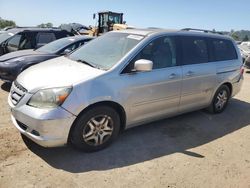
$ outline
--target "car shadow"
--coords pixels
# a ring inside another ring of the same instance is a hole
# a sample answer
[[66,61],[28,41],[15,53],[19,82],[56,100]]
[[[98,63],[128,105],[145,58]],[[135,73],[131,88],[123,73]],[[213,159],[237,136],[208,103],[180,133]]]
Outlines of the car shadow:
[[11,88],[11,83],[7,82],[3,82],[1,86],[1,89],[7,92],[9,92]]
[[92,153],[85,153],[81,151],[73,149],[72,147],[50,148],[43,148],[30,141],[26,138],[24,140],[28,148],[34,153],[45,161],[54,168],[61,169],[73,173],[85,172],[95,170],[107,170],[132,165],[178,152],[187,155],[198,158],[202,158],[206,157],[205,154],[188,151],[189,149],[206,144],[244,127],[250,125],[250,104],[240,100],[232,99],[226,110],[222,114],[213,115],[203,111],[198,111],[170,118],[145,125],[136,127],[123,132],[117,140],[108,148],[98,152]]

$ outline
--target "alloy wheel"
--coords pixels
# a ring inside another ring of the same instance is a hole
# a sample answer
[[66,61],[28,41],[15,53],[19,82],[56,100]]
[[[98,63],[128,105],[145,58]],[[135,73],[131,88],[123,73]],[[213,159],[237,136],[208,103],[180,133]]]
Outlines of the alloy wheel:
[[215,108],[218,110],[224,109],[223,108],[227,102],[228,98],[228,95],[226,90],[221,90],[218,94],[216,98],[215,104]]
[[111,136],[113,132],[114,126],[114,124],[112,118],[106,115],[99,115],[90,119],[87,123],[83,130],[83,138],[85,142],[89,145],[96,146],[101,145],[107,141]]

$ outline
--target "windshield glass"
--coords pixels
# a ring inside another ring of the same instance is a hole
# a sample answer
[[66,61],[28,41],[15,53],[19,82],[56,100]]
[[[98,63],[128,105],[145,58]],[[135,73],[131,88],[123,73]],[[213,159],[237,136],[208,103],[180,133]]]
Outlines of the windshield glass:
[[71,60],[86,62],[103,69],[109,69],[114,65],[123,57],[144,38],[142,37],[144,36],[122,33],[111,32],[99,37],[80,48],[68,56]]
[[48,53],[52,54],[56,53],[63,48],[75,41],[75,39],[73,38],[63,38],[58,40],[57,40],[49,43],[37,49],[36,51],[44,53]]
[[5,32],[1,34],[0,35],[0,43],[4,42],[6,40],[14,35],[13,33]]

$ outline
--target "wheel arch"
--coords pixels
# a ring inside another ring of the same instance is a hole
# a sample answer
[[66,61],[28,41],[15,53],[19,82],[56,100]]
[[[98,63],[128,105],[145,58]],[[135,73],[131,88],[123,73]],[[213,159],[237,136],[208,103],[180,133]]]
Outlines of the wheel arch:
[[223,82],[219,84],[218,85],[215,89],[214,89],[212,97],[212,99],[218,89],[223,85],[226,85],[229,89],[230,93],[230,97],[231,97],[233,90],[233,86],[231,82],[225,81],[227,82]]
[[[121,124],[121,128],[120,131],[123,131],[125,129],[126,123],[126,114],[124,108],[119,103],[112,101],[102,101],[98,102],[91,104],[82,110],[77,116],[78,117],[85,113],[87,111],[91,109],[91,108],[95,108],[97,106],[108,106],[112,108],[117,111],[120,117]],[[70,135],[75,125],[75,121],[78,119],[76,118],[71,127],[68,135],[68,143],[69,141]]]
[[233,88],[233,87],[231,83],[230,82],[226,82],[222,84],[221,83],[221,87],[222,85],[226,85],[229,89],[230,93],[230,97],[231,97],[233,90],[232,92]]
[[212,102],[216,92],[222,85],[226,85],[229,89],[230,93],[230,98],[232,96],[233,88],[233,87],[232,83],[231,83],[227,81],[225,82],[220,83],[222,84],[218,84],[218,85],[214,90],[211,96],[209,104],[211,104],[211,102]]

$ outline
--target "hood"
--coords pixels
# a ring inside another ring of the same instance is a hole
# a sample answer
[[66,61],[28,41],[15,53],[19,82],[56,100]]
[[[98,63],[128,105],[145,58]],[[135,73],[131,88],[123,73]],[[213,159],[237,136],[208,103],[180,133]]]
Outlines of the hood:
[[33,93],[41,89],[48,88],[60,87],[71,86],[78,82],[87,80],[95,77],[105,72],[105,71],[91,67],[82,63],[77,62],[63,56],[61,57],[55,58],[33,66],[22,72],[17,78],[17,82],[19,83],[31,93]]
[[32,50],[22,50],[9,53],[8,53],[4,55],[0,56],[0,62],[6,61],[12,59],[22,57],[28,56],[41,55],[46,55],[48,54],[43,54],[43,53],[30,49]]

